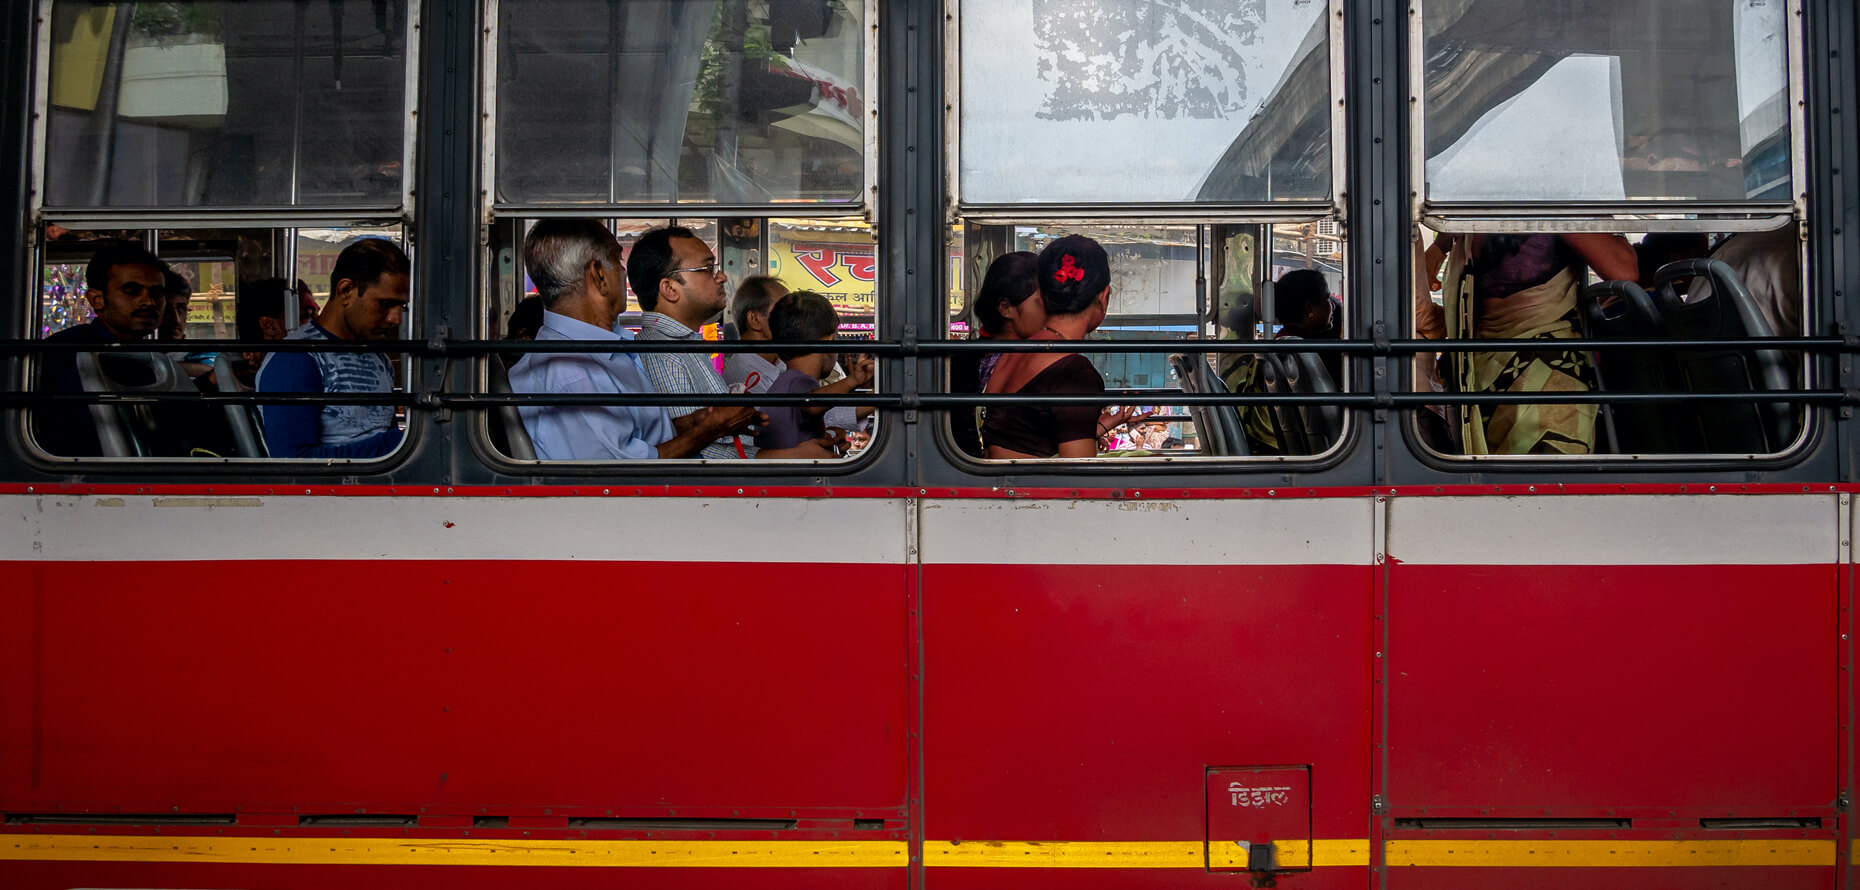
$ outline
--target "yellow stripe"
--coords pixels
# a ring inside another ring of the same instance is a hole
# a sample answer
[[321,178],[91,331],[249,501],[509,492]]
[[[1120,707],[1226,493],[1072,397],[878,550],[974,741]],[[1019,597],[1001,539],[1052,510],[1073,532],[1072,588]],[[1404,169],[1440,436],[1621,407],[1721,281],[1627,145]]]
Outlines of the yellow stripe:
[[1635,867],[1834,866],[1837,855],[1837,843],[1831,839],[1809,840],[1796,839],[1676,840],[1427,840],[1393,840],[1386,842],[1385,857],[1388,866],[1475,867]]
[[[925,841],[924,858],[926,867],[1033,868],[1108,868],[1127,869],[1148,868],[1205,869],[1212,854],[1215,868],[1244,867],[1245,857],[1237,844],[1217,844],[1213,852],[1203,842],[1075,842]],[[1309,854],[1301,841],[1279,841],[1276,848],[1281,862],[1300,862],[1311,855],[1314,867],[1368,866],[1370,843],[1365,839],[1320,839],[1313,842]]]
[[[251,864],[751,868],[892,868],[908,866],[908,845],[902,841],[739,841],[170,837],[75,835],[8,835],[0,838],[0,860],[47,860],[149,862],[215,862]],[[1840,846],[1833,839],[1633,840],[1426,840],[1387,841],[1385,862],[1392,867],[1631,867],[1834,866]],[[924,849],[926,867],[1179,869],[1244,868],[1245,856],[1238,844],[1189,842],[1072,842],[926,841]],[[1317,839],[1307,852],[1302,841],[1277,841],[1279,862],[1290,866],[1310,856],[1313,867],[1363,867],[1368,865],[1370,844],[1366,839]],[[1860,858],[1860,840],[1849,853]]]
[[[1277,858],[1282,866],[1302,864],[1308,856],[1313,867],[1365,867],[1369,864],[1371,847],[1368,839],[1316,839],[1310,843],[1308,852],[1306,842],[1296,840],[1275,842]],[[1209,850],[1210,864],[1215,868],[1244,868],[1247,863],[1247,855],[1236,841],[1211,844]]]
[[823,868],[903,867],[909,864],[908,844],[903,841],[687,841],[651,840],[512,840],[450,839],[169,837],[73,835],[13,835],[0,837],[0,860],[67,860],[151,862],[212,862],[262,864],[496,866]]

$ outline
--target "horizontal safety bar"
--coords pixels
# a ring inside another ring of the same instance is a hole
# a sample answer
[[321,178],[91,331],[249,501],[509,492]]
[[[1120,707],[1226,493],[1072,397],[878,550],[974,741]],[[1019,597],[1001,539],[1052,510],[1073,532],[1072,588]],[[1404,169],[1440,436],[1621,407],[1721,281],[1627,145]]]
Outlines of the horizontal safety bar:
[[802,394],[617,393],[611,394],[502,394],[459,392],[421,393],[62,393],[0,392],[0,406],[71,403],[134,404],[178,403],[209,404],[393,405],[424,409],[516,406],[743,406],[747,407],[836,406],[942,410],[991,405],[1115,405],[1140,404],[1164,406],[1322,405],[1364,409],[1456,405],[1572,404],[1632,404],[1680,402],[1830,404],[1860,404],[1860,391],[1810,390],[1675,392],[1626,391],[1463,393],[1297,393],[1185,394],[1140,390],[1120,390],[1094,394],[958,393],[927,393],[912,395],[889,393],[817,395]]
[[0,354],[134,353],[373,352],[426,356],[555,353],[673,353],[856,352],[887,357],[931,356],[982,353],[1040,353],[1197,354],[1292,353],[1391,355],[1436,352],[1459,353],[1559,350],[1613,351],[1784,350],[1823,353],[1860,353],[1860,338],[1761,338],[1680,340],[1632,339],[1414,340],[1039,340],[1035,341],[937,340],[913,342],[848,340],[791,342],[757,341],[644,340],[522,341],[442,340],[345,341],[341,340],[282,340],[260,341],[208,340],[121,341],[110,343],[32,340],[0,340]]

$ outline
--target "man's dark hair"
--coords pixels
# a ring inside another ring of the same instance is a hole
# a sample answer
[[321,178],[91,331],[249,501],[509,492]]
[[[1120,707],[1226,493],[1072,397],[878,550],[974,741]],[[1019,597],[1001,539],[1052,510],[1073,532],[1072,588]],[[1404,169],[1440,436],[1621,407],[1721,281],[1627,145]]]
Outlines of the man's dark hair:
[[1014,251],[996,258],[988,268],[975,298],[973,313],[981,330],[992,337],[1000,334],[1007,323],[1000,310],[1002,303],[1018,306],[1026,299],[1038,292],[1038,262],[1035,254],[1025,251]]
[[156,269],[165,276],[170,270],[167,264],[141,245],[128,242],[112,242],[103,246],[93,254],[86,268],[86,287],[100,291],[106,291],[113,267],[125,265],[145,265]]
[[164,284],[167,290],[168,299],[174,299],[178,294],[187,293],[190,297],[193,293],[193,287],[185,278],[170,267],[164,271]]
[[520,301],[510,315],[504,330],[504,339],[509,340],[521,339],[524,334],[530,339],[534,339],[540,331],[544,321],[544,300],[539,296],[530,296]]
[[1316,270],[1303,269],[1287,272],[1278,280],[1273,291],[1276,314],[1281,323],[1300,323],[1313,309],[1329,300],[1330,296],[1328,284],[1322,273]]
[[[778,342],[807,342],[820,341],[837,333],[839,322],[837,312],[826,298],[813,291],[795,291],[776,304],[770,314],[770,327],[772,339]],[[821,348],[781,351],[776,354],[785,361],[800,356],[829,350]]]
[[384,238],[366,237],[351,243],[339,253],[330,277],[330,294],[332,298],[338,294],[341,280],[351,281],[359,292],[371,287],[385,276],[394,274],[411,275],[410,259],[399,246]]
[[651,229],[639,236],[627,257],[627,277],[635,298],[643,311],[656,311],[659,282],[665,279],[675,266],[676,259],[670,242],[675,238],[698,238],[692,230],[678,226]]
[[745,278],[737,287],[731,301],[731,317],[735,324],[739,338],[748,328],[747,317],[750,312],[770,313],[777,293],[786,289],[779,280],[764,274]]
[[250,341],[264,340],[264,333],[260,319],[267,318],[275,319],[288,330],[292,327],[287,320],[297,307],[297,292],[288,280],[281,278],[270,278],[249,283],[240,289],[235,299],[235,323],[238,339]]

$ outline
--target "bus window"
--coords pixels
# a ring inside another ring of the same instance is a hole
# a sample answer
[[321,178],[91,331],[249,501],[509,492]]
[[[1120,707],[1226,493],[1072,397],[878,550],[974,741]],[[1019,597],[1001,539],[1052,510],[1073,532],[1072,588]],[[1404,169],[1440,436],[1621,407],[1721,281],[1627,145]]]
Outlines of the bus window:
[[[601,370],[581,355],[501,353],[484,365],[491,391],[523,393],[822,393],[844,395],[873,389],[873,362],[854,342],[875,338],[877,247],[872,228],[860,219],[732,217],[719,219],[587,220],[539,231],[542,221],[504,217],[494,229],[492,295],[484,325],[489,338],[504,339],[644,339],[699,339],[712,342],[772,340],[792,311],[777,306],[800,293],[815,307],[809,340],[831,340],[816,352],[802,355],[744,351],[685,356],[641,355],[636,367]],[[596,462],[673,458],[694,460],[850,458],[865,448],[876,429],[877,415],[870,407],[837,406],[799,418],[774,406],[759,409],[781,433],[758,424],[700,443],[683,441],[685,418],[705,413],[694,407],[576,406],[517,406],[486,413],[487,434],[494,449],[516,460]],[[599,255],[586,243],[611,237],[624,266],[624,306],[606,302],[595,315],[575,293],[554,290],[526,267],[526,240],[547,239],[539,258],[578,250]],[[668,286],[680,300],[708,299],[707,310],[688,315],[689,305],[659,301]],[[773,441],[778,434],[796,438],[781,420],[814,433],[800,442]],[[575,389],[565,389],[560,367],[577,365]],[[677,262],[668,261],[666,232]],[[566,418],[581,418],[581,425],[569,429]]]
[[1791,201],[1788,5],[1784,0],[1720,0],[1602,5],[1561,1],[1524,5],[1493,0],[1429,4],[1423,9],[1422,72],[1424,115],[1425,198],[1431,202],[1720,201]]
[[496,198],[499,203],[524,205],[724,203],[738,205],[801,202],[858,206],[864,201],[869,90],[864,3],[728,2],[708,4],[609,0],[524,0],[497,4],[495,71]]
[[315,4],[270,0],[103,4],[58,0],[51,5],[46,121],[39,150],[43,159],[45,208],[210,207],[328,207],[398,210],[403,204],[412,129],[409,104],[413,91],[407,51],[408,14],[386,15],[381,3],[347,0]]
[[[40,290],[32,329],[39,339],[103,343],[141,338],[167,346],[182,340],[281,340],[340,325],[318,316],[330,297],[331,281],[344,251],[361,242],[400,243],[399,227],[103,230],[75,231],[48,224],[39,266]],[[156,393],[165,400],[132,406],[58,404],[29,411],[28,425],[40,449],[56,457],[248,459],[338,455],[286,453],[279,443],[288,421],[255,405],[212,405],[180,396],[264,390],[259,373],[269,353],[174,349],[143,352],[47,353],[35,361],[35,390],[57,393]],[[380,365],[381,393],[408,389],[407,368],[398,355],[367,356]],[[398,442],[406,420],[389,405],[377,410],[379,425]],[[393,335],[412,320],[402,309]]]
[[[1755,392],[1799,389],[1807,378],[1804,355],[1791,350],[1684,349],[1680,341],[1801,336],[1808,327],[1802,282],[1802,242],[1796,225],[1769,230],[1714,234],[1677,231],[1627,234],[1530,232],[1423,233],[1416,264],[1414,331],[1421,338],[1443,340],[1545,340],[1543,350],[1421,353],[1412,366],[1417,391],[1446,393],[1612,393]],[[1786,403],[1668,401],[1658,403],[1479,405],[1439,405],[1415,411],[1416,431],[1429,448],[1441,454],[1484,457],[1627,455],[1762,455],[1783,452],[1796,442],[1807,421],[1804,410]],[[1556,349],[1556,339],[1673,339],[1676,348],[1667,351]]]
[[[1100,340],[1118,345],[1063,355],[953,348],[947,368],[950,392],[995,395],[988,406],[950,410],[952,444],[972,458],[1000,461],[1111,457],[1150,460],[1253,457],[1301,460],[1331,452],[1344,438],[1344,411],[1335,405],[1185,405],[1179,397],[1327,393],[1346,389],[1343,352],[1314,342],[1343,339],[1345,330],[1340,172],[1343,4],[1299,0],[1172,4],[1168,13],[1134,0],[1076,5],[1012,1],[961,3],[948,29],[949,67],[960,75],[947,168],[955,199],[963,302],[947,334],[951,338]],[[1255,352],[1195,348],[1195,341],[1292,339],[1314,341],[1308,350],[1283,343]],[[1105,285],[1095,308],[1053,296],[1082,282]]]
[[[1325,2],[1281,0],[1246,4],[1191,2],[1168,14],[1149,2],[1049,4],[1023,0],[961,3],[955,35],[960,46],[959,148],[952,175],[961,203],[968,206],[1049,204],[1214,203],[1325,201],[1333,195],[1332,17]],[[1142,175],[1132,175],[1131,159],[1141,159]]]
[[[1072,224],[970,225],[961,235],[966,302],[950,327],[950,337],[1004,341],[1053,338],[1179,344],[1143,352],[1079,352],[1097,383],[1121,396],[1099,416],[1092,454],[1040,453],[1006,444],[1019,433],[1001,430],[1000,408],[951,410],[951,432],[956,445],[971,457],[1014,460],[1054,456],[1150,459],[1262,457],[1284,459],[1324,454],[1342,439],[1343,411],[1333,406],[1171,406],[1171,397],[1186,394],[1328,393],[1347,389],[1343,354],[1322,349],[1219,353],[1195,348],[1196,340],[1337,341],[1346,329],[1343,244],[1334,219],[1304,223],[1200,225]],[[1081,332],[1054,326],[1041,288],[1042,256],[1068,251],[1066,236],[1083,236],[1102,249],[1109,273],[1104,307]],[[1006,354],[972,350],[950,358],[948,372],[952,392],[1034,393],[1049,381],[994,380]]]

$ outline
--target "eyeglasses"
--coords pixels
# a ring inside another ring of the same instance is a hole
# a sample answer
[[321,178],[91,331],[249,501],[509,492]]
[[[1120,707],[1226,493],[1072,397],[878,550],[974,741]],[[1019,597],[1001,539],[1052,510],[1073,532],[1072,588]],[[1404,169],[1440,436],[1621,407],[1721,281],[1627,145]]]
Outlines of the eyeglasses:
[[718,270],[716,259],[712,260],[701,266],[670,270],[665,274],[664,278],[671,278],[685,272],[701,272],[708,276],[714,276]]

